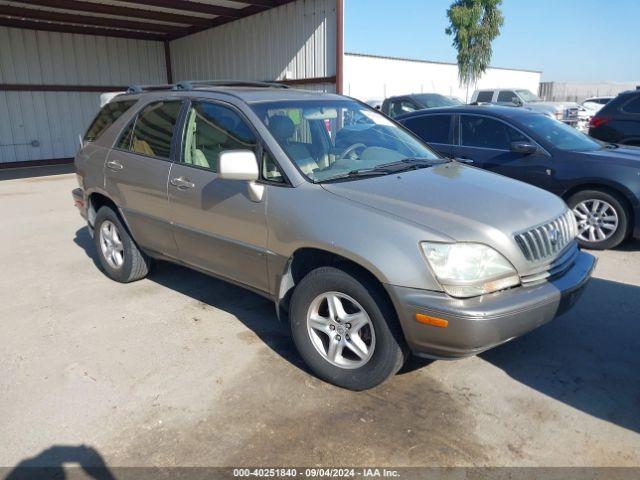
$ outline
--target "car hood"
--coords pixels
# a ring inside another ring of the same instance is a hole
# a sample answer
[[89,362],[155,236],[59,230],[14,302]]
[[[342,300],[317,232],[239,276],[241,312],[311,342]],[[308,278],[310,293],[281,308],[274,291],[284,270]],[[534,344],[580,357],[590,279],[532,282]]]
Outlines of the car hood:
[[414,223],[457,241],[472,241],[494,244],[497,239],[510,242],[513,233],[547,222],[562,214],[568,208],[560,198],[536,187],[502,176],[454,162],[403,173],[336,183],[325,183],[321,185],[329,192]]
[[584,152],[580,152],[590,158],[605,161],[615,162],[617,164],[640,168],[640,147],[626,146],[621,145],[617,148],[610,149],[606,148],[600,150]]

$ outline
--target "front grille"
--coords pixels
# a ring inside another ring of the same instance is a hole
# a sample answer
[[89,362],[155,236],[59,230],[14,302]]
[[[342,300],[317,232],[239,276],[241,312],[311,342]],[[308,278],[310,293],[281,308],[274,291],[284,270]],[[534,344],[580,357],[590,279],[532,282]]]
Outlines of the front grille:
[[565,118],[568,120],[577,120],[579,116],[579,109],[574,107],[570,107],[572,108],[567,108],[565,111]]
[[526,231],[520,232],[514,235],[515,240],[527,260],[531,262],[538,262],[550,258],[563,250],[577,235],[577,228],[575,219],[571,210],[567,210],[563,215],[549,222]]
[[556,258],[548,264],[534,269],[521,276],[522,285],[531,285],[560,276],[568,270],[574,263],[579,251],[577,245],[574,241],[571,245]]

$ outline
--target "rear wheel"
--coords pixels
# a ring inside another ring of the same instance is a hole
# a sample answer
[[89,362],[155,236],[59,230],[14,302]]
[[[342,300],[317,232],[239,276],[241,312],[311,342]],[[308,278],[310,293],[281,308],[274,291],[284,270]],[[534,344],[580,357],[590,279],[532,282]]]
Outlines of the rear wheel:
[[397,372],[404,363],[405,355],[403,338],[393,309],[374,286],[345,271],[331,267],[322,267],[311,272],[296,285],[291,302],[290,315],[293,339],[302,358],[314,374],[326,381],[351,390],[363,390],[375,387]]
[[628,230],[628,214],[621,200],[616,196],[607,192],[598,190],[585,190],[575,194],[569,199],[568,203],[576,218],[578,225],[578,241],[582,247],[599,250],[613,248],[620,244],[625,238]]
[[111,208],[104,206],[99,209],[96,215],[94,240],[99,260],[107,276],[116,281],[126,283],[144,278],[148,273],[152,265],[152,260],[139,249],[120,220],[118,216]]

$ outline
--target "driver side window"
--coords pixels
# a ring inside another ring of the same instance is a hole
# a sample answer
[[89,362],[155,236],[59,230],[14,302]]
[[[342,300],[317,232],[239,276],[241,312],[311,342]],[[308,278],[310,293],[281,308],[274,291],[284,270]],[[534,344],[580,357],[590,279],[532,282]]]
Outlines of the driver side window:
[[217,172],[219,156],[223,151],[238,150],[250,150],[255,151],[257,142],[255,136],[244,120],[232,109],[222,105],[206,102],[193,102],[187,117],[184,134],[184,148],[181,163]]

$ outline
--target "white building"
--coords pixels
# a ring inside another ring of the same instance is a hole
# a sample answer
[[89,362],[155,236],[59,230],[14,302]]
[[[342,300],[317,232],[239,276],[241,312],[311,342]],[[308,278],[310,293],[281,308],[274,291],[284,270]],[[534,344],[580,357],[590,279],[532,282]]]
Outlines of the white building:
[[[362,100],[381,99],[395,95],[426,92],[458,97],[465,101],[467,91],[459,85],[457,65],[452,63],[368,55],[346,52],[344,60],[344,93]],[[523,88],[538,93],[541,71],[499,68],[493,67],[487,70],[476,86],[470,86],[469,99],[475,88]]]

